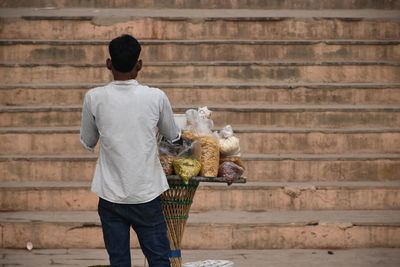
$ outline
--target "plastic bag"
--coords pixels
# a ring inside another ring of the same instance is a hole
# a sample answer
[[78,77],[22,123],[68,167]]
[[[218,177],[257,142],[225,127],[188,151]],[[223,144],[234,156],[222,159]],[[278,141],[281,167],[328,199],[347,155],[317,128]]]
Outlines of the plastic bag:
[[173,162],[176,158],[175,156],[164,155],[160,155],[160,162],[163,168],[165,175],[172,175],[174,173]]
[[196,139],[198,143],[195,147],[195,157],[201,164],[200,175],[206,177],[216,177],[218,173],[219,159],[219,147],[218,140],[213,134],[211,130],[213,126],[212,120],[206,119],[199,119],[197,124],[196,131],[199,137]]
[[166,175],[171,175],[174,173],[173,162],[176,158],[176,156],[179,152],[179,147],[172,144],[165,140],[166,139],[161,139],[158,145],[159,151],[159,156],[160,162]]
[[220,135],[219,142],[219,146],[222,157],[225,157],[240,156],[240,145],[239,140],[240,139],[235,136],[234,135],[232,127],[230,125],[226,125],[220,132],[219,137]]
[[212,113],[213,112],[209,110],[207,106],[199,108],[198,109],[198,114],[199,118],[204,119],[210,119]]
[[217,140],[212,136],[203,136],[198,138],[198,144],[196,147],[198,148],[195,154],[201,165],[200,175],[206,177],[217,177],[218,172],[219,160],[219,146]]
[[218,176],[221,177],[227,178],[227,182],[229,186],[231,184],[235,181],[240,178],[244,171],[244,169],[236,164],[232,162],[223,162],[219,167],[218,172]]
[[198,111],[197,111],[193,109],[190,109],[185,112],[186,117],[187,127],[183,130],[182,134],[182,138],[188,140],[193,140],[197,138],[198,136],[196,132],[197,123],[199,119],[199,116]]
[[197,160],[188,158],[181,158],[179,159],[175,159],[173,162],[174,169],[176,174],[180,176],[186,185],[188,183],[189,179],[199,174],[201,166],[201,165]]

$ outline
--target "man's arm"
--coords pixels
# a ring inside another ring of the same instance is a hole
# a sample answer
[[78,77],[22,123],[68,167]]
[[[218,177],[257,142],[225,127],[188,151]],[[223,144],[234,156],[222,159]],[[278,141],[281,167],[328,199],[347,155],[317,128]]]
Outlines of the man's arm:
[[174,118],[172,109],[169,101],[166,95],[163,92],[160,107],[160,115],[159,120],[157,125],[159,129],[160,134],[164,136],[167,139],[172,142],[174,142],[180,139],[180,129],[176,126]]
[[87,93],[84,98],[82,113],[82,117],[80,133],[80,141],[85,148],[90,151],[93,152],[99,138],[99,134],[98,129],[95,122],[95,118],[92,113],[90,107],[90,97],[88,93]]

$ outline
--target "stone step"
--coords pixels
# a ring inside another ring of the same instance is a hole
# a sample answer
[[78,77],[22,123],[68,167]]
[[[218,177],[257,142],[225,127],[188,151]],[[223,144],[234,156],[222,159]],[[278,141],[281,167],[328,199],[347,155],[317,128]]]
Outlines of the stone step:
[[[349,211],[324,211],[234,212],[221,211],[201,213],[192,213],[189,217],[183,237],[182,249],[236,249],[325,248],[400,247],[400,212],[396,210],[371,210],[363,211],[351,210]],[[1,248],[25,248],[28,241],[32,242],[35,248],[104,248],[100,223],[96,212],[87,212],[76,211],[72,212],[4,212],[0,213]],[[139,247],[132,230],[132,247]]]
[[[400,61],[400,41],[396,40],[389,41],[341,40],[328,40],[324,41],[316,40],[283,41],[269,40],[197,40],[193,41],[185,40],[140,40],[142,47],[141,57],[145,62],[172,61],[240,61],[244,60],[249,61],[342,61],[351,62],[385,61],[396,62]],[[27,62],[44,63],[56,63],[85,64],[89,63],[104,64],[105,59],[109,57],[108,46],[109,40],[97,41],[75,40],[66,41],[54,40],[0,40],[1,51],[0,56],[0,62],[7,63],[23,63]]]
[[[139,81],[143,83],[241,83],[251,82],[264,83],[391,83],[400,83],[400,63],[388,62],[267,62],[263,61],[255,62],[216,62],[153,62],[145,63],[143,68],[138,77]],[[105,64],[43,64],[31,63],[13,64],[0,64],[0,78],[3,83],[29,83],[33,82],[48,83],[64,83],[72,81],[86,83],[105,83],[112,80],[111,72],[106,69]]]
[[[299,128],[269,128],[255,127],[253,128],[234,128],[236,136],[240,138],[241,151],[246,153],[253,154],[271,153],[278,154],[294,154],[298,153],[311,154],[343,154],[349,151],[354,154],[361,153],[400,153],[400,143],[396,141],[400,139],[400,128],[339,129]],[[26,127],[14,128],[4,127],[0,129],[0,154],[4,155],[11,154],[84,154],[91,153],[84,149],[79,140],[79,127],[49,127],[27,128]]]
[[[257,83],[215,84],[205,84],[179,83],[175,84],[163,83],[152,83],[148,86],[160,88],[167,94],[172,105],[195,105],[199,106],[224,104],[231,105],[258,105],[262,104],[277,105],[313,105],[336,104],[365,105],[397,105],[400,101],[400,83],[381,84],[375,83],[368,84],[364,83],[314,83],[310,84],[304,83],[267,84]],[[8,105],[12,106],[19,105],[52,105],[65,106],[82,104],[84,94],[91,88],[104,85],[103,83],[82,83],[78,84],[70,83],[44,84],[28,83],[26,84],[0,84],[0,105]]]
[[[400,154],[344,154],[322,155],[292,154],[245,154],[241,156],[246,168],[245,175],[250,181],[271,182],[305,182],[328,181],[398,181],[400,170]],[[96,154],[86,155],[23,155],[0,155],[0,182],[31,182],[50,181],[54,182],[69,181],[88,181],[92,179],[97,158]]]
[[[209,109],[214,111],[212,117],[216,126],[219,127],[230,124],[236,127],[252,127],[251,125],[258,127],[288,127],[331,128],[363,128],[374,127],[378,128],[387,127],[398,127],[400,124],[400,105],[240,105],[208,105]],[[81,117],[81,106],[0,106],[0,127],[17,127],[68,126],[79,126]],[[173,107],[174,113],[183,113],[190,108],[197,108],[197,106],[186,106],[182,105]]]
[[[195,212],[224,211],[251,211],[256,212],[278,210],[369,210],[400,209],[400,180],[389,182],[313,182],[309,183],[249,182],[247,184],[227,186],[226,184],[202,183],[196,193],[191,210]],[[1,182],[0,187],[1,196],[0,201],[0,211],[79,211],[96,210],[98,198],[94,193],[90,192],[90,182]]]
[[72,8],[64,9],[2,8],[1,13],[1,32],[2,39],[35,39],[39,38],[45,40],[109,40],[121,34],[129,32],[139,39],[153,39],[172,40],[181,39],[212,40],[218,35],[218,39],[297,40],[351,39],[356,40],[398,40],[400,36],[399,10],[290,10],[206,9],[114,9]]
[[202,9],[217,9],[215,8],[233,9],[320,9],[400,9],[399,2],[391,0],[383,0],[379,1],[373,0],[360,0],[356,1],[338,0],[311,0],[281,1],[267,1],[263,0],[243,1],[237,0],[221,1],[217,0],[195,1],[182,1],[176,0],[172,1],[158,0],[133,1],[129,0],[88,0],[84,1],[80,0],[44,0],[21,0],[17,1],[13,0],[5,0],[0,3],[0,7],[15,8],[27,7],[56,8],[72,8],[76,7],[85,8],[89,7],[98,8],[179,8]]
[[[182,253],[182,262],[185,263],[203,261],[206,259],[223,259],[231,261],[237,266],[265,266],[266,263],[275,267],[301,266],[316,267],[335,267],[339,266],[354,267],[374,267],[378,266],[393,267],[398,267],[400,260],[400,248],[354,248],[352,249],[272,249],[255,250],[247,249],[233,249],[221,250],[217,249],[191,250],[185,249]],[[56,264],[64,266],[77,267],[96,265],[105,265],[109,263],[109,258],[106,250],[102,248],[100,249],[35,249],[32,251],[17,249],[0,249],[0,253],[3,255],[2,262],[7,266],[31,266],[52,267]],[[132,249],[131,252],[132,263],[134,267],[142,267],[145,257],[140,249]]]

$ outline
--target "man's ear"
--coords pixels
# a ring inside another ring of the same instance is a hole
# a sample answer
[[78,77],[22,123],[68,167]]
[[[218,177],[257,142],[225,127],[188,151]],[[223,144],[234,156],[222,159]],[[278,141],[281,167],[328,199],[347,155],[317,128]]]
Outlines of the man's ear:
[[143,63],[141,59],[139,60],[138,60],[135,67],[137,72],[138,72],[142,69],[142,65]]
[[112,70],[112,62],[110,58],[109,57],[106,61],[106,65],[108,70]]

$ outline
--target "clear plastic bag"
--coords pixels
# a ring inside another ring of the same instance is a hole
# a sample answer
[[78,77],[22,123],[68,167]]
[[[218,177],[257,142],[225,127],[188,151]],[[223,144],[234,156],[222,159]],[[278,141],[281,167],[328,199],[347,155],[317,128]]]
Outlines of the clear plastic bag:
[[166,175],[170,175],[174,174],[173,161],[177,158],[174,156],[164,155],[160,155],[160,162],[163,168],[164,172]]
[[197,110],[191,109],[190,109],[185,112],[187,124],[187,127],[183,130],[182,134],[182,138],[187,140],[191,140],[191,141],[195,140],[198,136],[196,132],[197,123],[199,119],[199,115]]
[[226,178],[227,180],[228,185],[232,184],[235,181],[241,177],[244,171],[244,169],[236,164],[232,162],[223,162],[219,167],[218,172],[218,176]]
[[201,167],[201,165],[197,160],[189,158],[178,158],[173,161],[173,166],[176,174],[180,176],[186,185],[188,183],[189,179],[199,174]]
[[211,129],[213,126],[212,120],[206,119],[199,119],[197,127],[197,132],[199,136],[197,140],[198,143],[195,147],[195,156],[197,160],[201,163],[200,175],[206,177],[215,177],[218,175],[219,157],[220,156],[218,140],[212,133]]
[[180,148],[177,146],[175,146],[170,143],[164,139],[161,139],[158,145],[159,151],[159,156],[160,162],[166,175],[171,175],[174,173],[173,162],[176,158],[176,157],[179,152]]
[[198,108],[198,112],[199,118],[204,119],[210,119],[212,113],[213,112],[209,110],[207,106],[203,107]]
[[240,156],[240,144],[239,140],[240,139],[235,136],[234,135],[232,127],[229,125],[227,125],[220,131],[219,136],[220,136],[219,141],[219,146],[222,158],[223,157],[229,157]]

